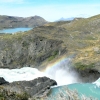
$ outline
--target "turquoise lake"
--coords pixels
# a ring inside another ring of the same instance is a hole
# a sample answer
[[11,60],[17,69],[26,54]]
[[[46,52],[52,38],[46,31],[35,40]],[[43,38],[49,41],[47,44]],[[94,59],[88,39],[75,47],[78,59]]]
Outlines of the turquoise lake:
[[57,99],[52,99],[54,100],[58,99],[56,97],[60,92],[61,94],[61,90],[65,95],[66,93],[66,89],[69,88],[71,90],[77,90],[79,95],[79,96],[86,95],[84,96],[89,97],[96,98],[94,100],[96,99],[99,100],[100,100],[100,88],[95,85],[96,84],[86,83],[77,83],[73,84],[67,85],[55,87],[51,89],[51,91],[49,95],[49,97],[54,97]]
[[21,32],[32,30],[31,29],[33,28],[9,28],[11,29],[6,29],[0,30],[0,33],[13,33],[11,34],[18,32],[22,31]]

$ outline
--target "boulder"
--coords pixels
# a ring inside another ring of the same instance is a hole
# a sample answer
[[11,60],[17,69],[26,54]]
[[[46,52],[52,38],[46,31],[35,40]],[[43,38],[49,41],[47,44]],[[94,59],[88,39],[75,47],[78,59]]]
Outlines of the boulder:
[[53,80],[49,78],[45,77],[39,77],[39,78],[29,81],[21,81],[13,82],[8,84],[4,84],[0,86],[0,94],[2,94],[2,98],[5,100],[7,99],[8,100],[32,100],[34,99],[46,97],[50,90],[50,87],[56,85],[57,85],[56,81]]
[[10,83],[8,82],[2,77],[0,77],[0,85]]

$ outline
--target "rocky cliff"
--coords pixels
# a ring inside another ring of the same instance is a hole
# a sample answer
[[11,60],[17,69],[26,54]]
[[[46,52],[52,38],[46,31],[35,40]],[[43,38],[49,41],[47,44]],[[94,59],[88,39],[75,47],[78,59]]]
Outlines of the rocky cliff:
[[75,53],[76,55],[76,56],[73,60],[73,62],[76,68],[77,68],[83,71],[83,70],[88,69],[95,69],[99,71],[100,71],[100,66],[99,68],[100,64],[100,15],[95,15],[97,16],[93,16],[89,18],[87,18],[77,19],[77,18],[72,21],[68,22],[69,21],[63,22],[55,22],[49,23],[45,26],[49,26],[56,27],[54,26],[60,27],[58,28],[62,30],[59,32],[54,32],[52,35],[53,38],[56,33],[55,39],[56,38],[60,38],[58,39],[63,41],[63,46],[67,47],[68,53]]
[[[54,39],[47,37],[43,36],[38,33],[42,31],[38,29],[33,30],[31,31],[22,33],[18,33],[13,35],[1,35],[0,38],[0,67],[5,68],[19,68],[25,66],[27,66],[36,67],[40,65],[45,61],[49,61],[53,59],[57,56],[63,54],[66,50],[66,49],[62,47],[62,45],[63,41]],[[37,32],[35,31],[38,30]]]
[[[53,80],[46,77],[39,77],[39,78],[29,81],[21,81],[9,83],[5,83],[4,81],[4,84],[0,85],[0,100],[38,100],[35,98],[42,98],[46,97],[50,90],[50,87],[56,85],[57,85],[56,81]],[[1,83],[1,79],[0,81]]]

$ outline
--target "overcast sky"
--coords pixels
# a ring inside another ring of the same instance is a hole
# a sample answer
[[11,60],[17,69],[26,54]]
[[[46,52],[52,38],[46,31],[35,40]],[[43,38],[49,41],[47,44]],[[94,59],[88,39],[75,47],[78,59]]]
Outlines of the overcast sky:
[[100,0],[0,0],[0,15],[7,15],[14,16],[27,17],[37,15],[42,17],[48,21],[54,21],[59,19],[63,17],[63,18],[78,17],[87,17],[95,15],[100,14]]

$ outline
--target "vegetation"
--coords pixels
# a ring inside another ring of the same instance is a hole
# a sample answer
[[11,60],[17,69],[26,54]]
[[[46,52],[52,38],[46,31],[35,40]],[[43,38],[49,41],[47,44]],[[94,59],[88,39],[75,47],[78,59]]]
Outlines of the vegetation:
[[50,61],[54,59],[58,54],[58,51],[53,51],[52,54],[48,59],[48,61]]
[[[76,66],[78,64],[78,67],[76,68],[79,68],[79,64],[78,63],[82,63],[80,65],[81,68],[82,66],[85,67],[81,69],[87,68],[91,68],[95,67],[96,69],[100,70],[99,65],[97,67],[97,63],[100,62],[100,33],[99,29],[100,25],[100,15],[96,15],[98,16],[95,16],[88,18],[75,19],[75,20],[68,22],[54,22],[46,24],[44,27],[40,28],[38,28],[39,30],[37,31],[42,30],[41,34],[38,35],[41,35],[47,38],[53,38],[57,40],[61,40],[63,41],[62,46],[62,48],[66,48],[67,50],[67,54],[76,54],[76,56],[73,60],[73,62]],[[54,56],[52,56],[49,58],[50,60],[54,59]],[[45,30],[47,31],[48,29],[49,34],[45,34]],[[53,27],[52,30],[48,28]],[[43,30],[44,28],[44,32]]]
[[[79,96],[78,92],[75,90],[71,90],[67,88],[63,88],[62,92],[59,88],[59,94],[58,94],[54,96],[50,95],[50,96],[43,97],[38,99],[37,97],[37,99],[35,98],[36,99],[32,98],[29,100],[33,100],[98,100],[98,99],[91,97],[87,97],[84,95]],[[30,96],[25,93],[21,94],[17,94],[9,91],[9,93],[7,93],[7,91],[2,89],[2,90],[0,88],[0,92],[1,91],[4,91],[0,93],[0,100],[9,100],[7,99],[16,100],[28,100],[28,99]],[[65,90],[65,94],[64,92]]]
[[90,65],[82,64],[81,62],[77,62],[75,65],[76,68],[80,70],[90,69],[94,67],[95,66],[94,63],[88,64]]
[[16,92],[8,91],[2,87],[0,87],[0,100],[28,100],[29,96],[30,97],[27,93],[23,93],[17,94]]
[[[20,51],[20,52],[22,51],[23,53],[21,57],[23,63],[27,62],[31,61],[30,62],[34,61],[35,62],[39,59],[38,63],[40,62],[44,63],[44,61],[48,63],[48,62],[54,60],[58,54],[59,57],[59,53],[58,52],[61,51],[60,56],[64,54],[65,52],[67,55],[72,54],[76,54],[76,55],[73,60],[73,62],[76,66],[78,63],[78,66],[76,68],[82,69],[87,68],[91,68],[95,67],[96,69],[100,70],[99,64],[100,60],[100,19],[100,15],[99,15],[88,18],[77,18],[72,21],[54,22],[48,23],[43,26],[36,27],[32,30],[27,32],[14,34],[15,35],[8,34],[10,35],[0,35],[0,44],[2,45],[1,48],[4,51],[13,51],[13,55],[15,55],[15,50],[14,46],[17,45],[22,50],[17,50],[16,52]],[[13,62],[17,63],[16,58]],[[27,65],[33,65],[33,63],[31,63]],[[52,54],[53,50],[54,52],[56,53]],[[24,54],[25,51],[27,55]],[[58,43],[57,41],[59,41],[59,45]],[[2,43],[6,42],[5,43],[5,44]],[[6,45],[8,46],[3,46]],[[30,54],[29,52],[30,49]],[[13,58],[12,55],[11,57]],[[56,50],[57,52],[55,52]],[[12,49],[14,50],[11,50]],[[84,68],[81,68],[82,67]]]
[[[100,15],[96,15],[98,16],[92,16],[94,17],[83,19],[85,18],[79,19],[77,19],[77,18],[72,21],[61,22],[57,22],[49,23],[43,26],[37,27],[36,26],[33,30],[26,32],[13,34],[1,34],[0,37],[0,63],[2,67],[8,67],[10,66],[12,68],[17,67],[19,68],[25,66],[25,65],[39,66],[39,64],[48,63],[48,62],[53,60],[58,56],[65,54],[69,55],[70,54],[76,54],[76,55],[73,59],[73,64],[74,62],[76,68],[80,70],[91,69],[93,68],[98,70],[99,72],[100,70]],[[94,98],[90,98],[83,96],[79,97],[77,91],[73,91],[68,89],[66,89],[66,94],[63,94],[63,91],[59,91],[61,92],[57,95],[53,97],[51,95],[51,99],[47,98],[47,100],[95,100]],[[27,100],[28,96],[26,93],[22,94],[9,93],[7,94],[10,98],[11,95],[14,99],[15,100]],[[7,92],[1,88],[0,87],[0,91],[4,91],[0,94],[0,100],[7,100],[8,96],[7,98],[5,95]],[[8,18],[10,17],[8,16],[4,16]],[[4,28],[2,27],[0,26],[0,28]],[[4,27],[7,28],[8,26]]]

